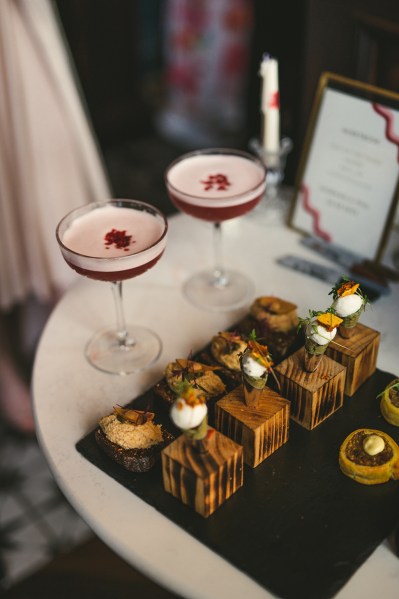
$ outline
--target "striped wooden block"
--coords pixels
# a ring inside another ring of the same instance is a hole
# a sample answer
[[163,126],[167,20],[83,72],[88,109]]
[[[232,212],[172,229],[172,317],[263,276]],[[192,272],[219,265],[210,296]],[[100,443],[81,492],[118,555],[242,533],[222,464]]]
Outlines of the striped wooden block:
[[291,404],[290,413],[292,419],[304,427],[310,430],[314,428],[331,415],[343,405],[346,367],[324,355],[316,371],[312,373],[306,372],[303,367],[304,353],[304,348],[302,348],[275,367],[274,371],[280,383],[280,394],[290,400]]
[[280,447],[288,440],[289,432],[289,414],[290,402],[268,387],[264,389],[258,406],[255,408],[245,405],[242,386],[240,385],[216,403],[215,412],[215,425],[217,429],[244,447],[244,463],[254,468]]
[[329,357],[343,365],[347,368],[345,388],[345,394],[351,397],[364,382],[375,372],[376,368],[380,337],[380,333],[360,323],[358,323],[354,329],[353,334],[350,338],[343,338],[338,334],[335,339],[336,343],[330,343],[326,352]]
[[209,516],[243,485],[243,448],[216,430],[212,429],[214,432],[208,453],[201,453],[197,452],[185,435],[180,436],[162,451],[162,466],[164,489],[204,517]]

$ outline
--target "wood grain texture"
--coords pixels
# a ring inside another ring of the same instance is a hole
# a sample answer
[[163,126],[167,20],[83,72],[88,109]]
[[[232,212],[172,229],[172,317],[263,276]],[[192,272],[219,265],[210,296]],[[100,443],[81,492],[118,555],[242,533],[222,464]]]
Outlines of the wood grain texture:
[[243,446],[244,456],[244,462],[253,468],[257,466],[286,442],[289,435],[289,416],[290,402],[268,387],[264,389],[258,406],[255,408],[245,405],[242,386],[240,385],[215,404],[215,424],[216,428],[239,444]]
[[164,490],[170,493],[204,517],[209,516],[243,485],[243,448],[215,429],[214,439],[209,452],[199,454],[193,447],[189,440],[183,435],[179,437],[162,451],[162,467]]
[[275,373],[281,385],[280,394],[291,402],[290,413],[291,418],[304,427],[310,430],[314,428],[331,415],[343,405],[345,381],[346,367],[333,360],[325,355],[316,371],[308,374],[303,368],[304,348],[301,349],[275,367]]
[[343,365],[347,368],[345,388],[345,394],[351,397],[364,382],[375,372],[376,368],[380,337],[380,333],[360,323],[358,323],[351,338],[344,338],[337,334],[335,341],[338,343],[331,343],[326,352],[329,357]]

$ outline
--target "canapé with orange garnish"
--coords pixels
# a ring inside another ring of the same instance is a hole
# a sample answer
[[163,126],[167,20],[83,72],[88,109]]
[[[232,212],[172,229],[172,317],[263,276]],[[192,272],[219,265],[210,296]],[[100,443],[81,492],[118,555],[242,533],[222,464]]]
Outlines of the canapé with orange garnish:
[[256,407],[258,404],[273,365],[272,357],[269,352],[268,347],[259,343],[253,337],[248,340],[247,348],[241,357],[240,361],[245,403],[249,406]]
[[305,360],[304,364],[306,372],[314,372],[317,368],[328,346],[335,337],[337,332],[337,327],[341,325],[342,319],[329,311],[324,312],[316,311],[309,311],[309,318],[300,319],[300,326],[304,328],[305,336]]
[[359,283],[349,279],[343,278],[341,282],[334,286],[330,293],[333,297],[334,301],[332,307],[336,315],[340,317],[343,321],[339,328],[340,335],[345,338],[349,338],[353,333],[361,314],[365,309],[369,301],[366,295],[361,291]]

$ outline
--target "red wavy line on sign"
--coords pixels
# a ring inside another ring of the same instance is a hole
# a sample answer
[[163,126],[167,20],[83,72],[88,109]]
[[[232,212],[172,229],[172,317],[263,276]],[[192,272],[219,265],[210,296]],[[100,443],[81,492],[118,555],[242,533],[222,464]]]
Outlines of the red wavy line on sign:
[[399,136],[395,134],[393,129],[394,123],[394,116],[393,112],[386,108],[376,103],[372,103],[372,106],[375,112],[382,116],[386,122],[385,129],[385,136],[387,140],[394,144],[398,147],[398,154],[397,159],[399,163]]
[[318,210],[312,206],[309,199],[310,193],[307,185],[303,184],[301,186],[301,191],[303,195],[303,206],[306,212],[307,212],[311,215],[313,222],[313,232],[326,241],[329,242],[331,241],[331,235],[327,232],[321,229],[320,224],[320,214]]

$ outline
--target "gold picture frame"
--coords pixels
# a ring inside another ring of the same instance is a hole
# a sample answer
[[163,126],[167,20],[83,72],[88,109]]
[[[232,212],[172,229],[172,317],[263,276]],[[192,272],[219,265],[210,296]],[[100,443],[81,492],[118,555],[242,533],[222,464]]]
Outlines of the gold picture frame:
[[295,186],[295,192],[288,219],[289,226],[303,233],[317,237],[376,262],[380,261],[394,218],[399,196],[399,94],[325,71],[320,78],[298,168]]

